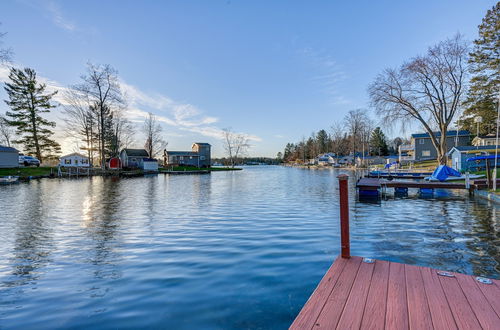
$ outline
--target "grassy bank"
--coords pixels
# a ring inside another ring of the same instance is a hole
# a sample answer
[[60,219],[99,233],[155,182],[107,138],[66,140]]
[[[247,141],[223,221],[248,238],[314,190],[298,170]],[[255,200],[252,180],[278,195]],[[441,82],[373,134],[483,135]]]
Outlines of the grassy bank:
[[53,169],[53,173],[57,174],[57,168],[49,167],[23,167],[21,168],[0,168],[0,176],[18,176],[24,178],[24,177],[37,176],[47,176],[51,174],[51,169]]
[[197,167],[193,166],[175,166],[171,167],[162,168],[159,170],[176,171],[197,171],[201,170],[210,171],[226,171],[243,170],[240,168],[218,167],[202,168],[201,169]]

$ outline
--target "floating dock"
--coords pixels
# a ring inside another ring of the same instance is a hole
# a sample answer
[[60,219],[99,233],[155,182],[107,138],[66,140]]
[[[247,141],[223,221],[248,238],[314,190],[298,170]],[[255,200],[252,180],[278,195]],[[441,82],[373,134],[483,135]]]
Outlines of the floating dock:
[[366,264],[361,257],[341,258],[339,257],[330,268],[291,326],[291,329],[455,329],[500,329],[500,281],[496,280],[479,279],[492,284],[481,283],[473,276],[439,271],[429,268],[371,259]]
[[[347,175],[339,175],[341,254],[334,262],[296,318],[289,329],[441,329],[500,329],[500,281],[492,279],[483,278],[393,262],[350,256],[349,217]],[[365,181],[366,187],[371,188],[377,187],[375,181]]]

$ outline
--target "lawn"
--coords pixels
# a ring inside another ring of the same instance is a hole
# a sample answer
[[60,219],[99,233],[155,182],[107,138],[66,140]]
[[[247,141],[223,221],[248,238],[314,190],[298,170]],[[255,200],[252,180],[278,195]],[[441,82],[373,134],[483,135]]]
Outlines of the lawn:
[[50,175],[52,169],[55,174],[57,174],[57,168],[49,167],[22,167],[18,168],[0,168],[0,176],[17,176],[21,177],[40,176]]
[[170,167],[162,168],[159,170],[178,171],[197,171],[201,170],[210,171],[226,171],[241,170],[241,168],[236,168],[220,167],[200,168],[193,166],[173,166],[175,167]]

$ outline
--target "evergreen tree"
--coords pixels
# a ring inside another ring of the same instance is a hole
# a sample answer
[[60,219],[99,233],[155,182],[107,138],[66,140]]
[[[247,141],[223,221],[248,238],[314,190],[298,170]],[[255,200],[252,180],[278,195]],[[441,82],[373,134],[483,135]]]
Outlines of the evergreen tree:
[[380,156],[387,155],[388,155],[388,147],[385,135],[379,126],[372,132],[370,140],[370,144],[372,151],[372,153]]
[[329,147],[329,137],[327,132],[323,129],[319,131],[316,136],[318,148],[318,150],[320,154],[325,153],[328,151]]
[[24,151],[29,155],[34,155],[42,162],[44,158],[49,158],[60,152],[60,145],[52,139],[53,131],[51,130],[56,124],[42,117],[42,114],[50,112],[50,109],[56,107],[50,103],[51,99],[57,92],[50,93],[46,92],[46,85],[37,83],[35,70],[28,68],[22,69],[11,68],[9,76],[11,83],[5,83],[5,89],[8,95],[9,99],[4,102],[12,109],[5,114],[10,118],[8,123],[16,128],[16,134],[21,138],[13,142],[24,146]]
[[479,35],[478,39],[474,40],[474,48],[469,60],[472,77],[470,83],[469,93],[464,105],[467,107],[463,114],[460,123],[463,129],[467,129],[472,132],[476,132],[476,125],[474,122],[474,117],[479,116],[483,117],[483,122],[480,126],[480,134],[486,134],[495,132],[500,81],[500,1],[493,8],[489,10],[479,26]]

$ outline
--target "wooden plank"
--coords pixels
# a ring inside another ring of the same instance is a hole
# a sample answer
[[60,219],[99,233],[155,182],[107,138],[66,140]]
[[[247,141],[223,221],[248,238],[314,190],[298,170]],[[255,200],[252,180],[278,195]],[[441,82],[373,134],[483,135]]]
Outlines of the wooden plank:
[[405,270],[403,264],[395,263],[390,263],[388,286],[387,303],[385,327],[387,329],[395,329],[400,330],[409,329],[408,318],[408,314],[406,292]]
[[423,280],[418,266],[405,265],[405,271],[407,295],[409,325],[411,329],[432,329],[433,325],[426,295],[424,288]]
[[461,329],[481,329],[480,325],[463,292],[456,278],[454,277],[439,276],[439,279],[444,292],[451,310],[457,326]]
[[322,279],[319,284],[290,327],[290,329],[311,329],[324,306],[335,284],[343,271],[348,259],[344,259],[339,257],[334,262]]
[[[461,274],[455,274],[459,284],[481,326],[485,329],[498,329],[500,326],[500,319],[478,286],[485,286],[492,287],[495,285],[482,284],[477,282],[474,277]],[[496,300],[500,300],[500,295],[498,295]]]
[[434,328],[439,329],[457,329],[457,327],[444,292],[441,286],[436,270],[425,267],[421,267],[420,270],[422,276],[424,289],[426,293],[427,298],[430,309],[431,316]]
[[368,263],[362,262],[360,266],[352,288],[336,329],[359,329],[363,318],[363,314],[372,278],[375,263]]
[[314,326],[315,329],[334,329],[338,322],[350,293],[355,278],[356,278],[362,259],[359,257],[351,257],[348,262],[333,289],[329,297]]
[[387,295],[389,271],[390,263],[386,261],[376,260],[370,287],[362,319],[361,329],[383,329],[385,325],[385,319],[387,300]]
[[490,285],[479,285],[479,287],[483,294],[486,298],[499,317],[500,317],[500,282],[497,280],[493,280],[494,284]]

